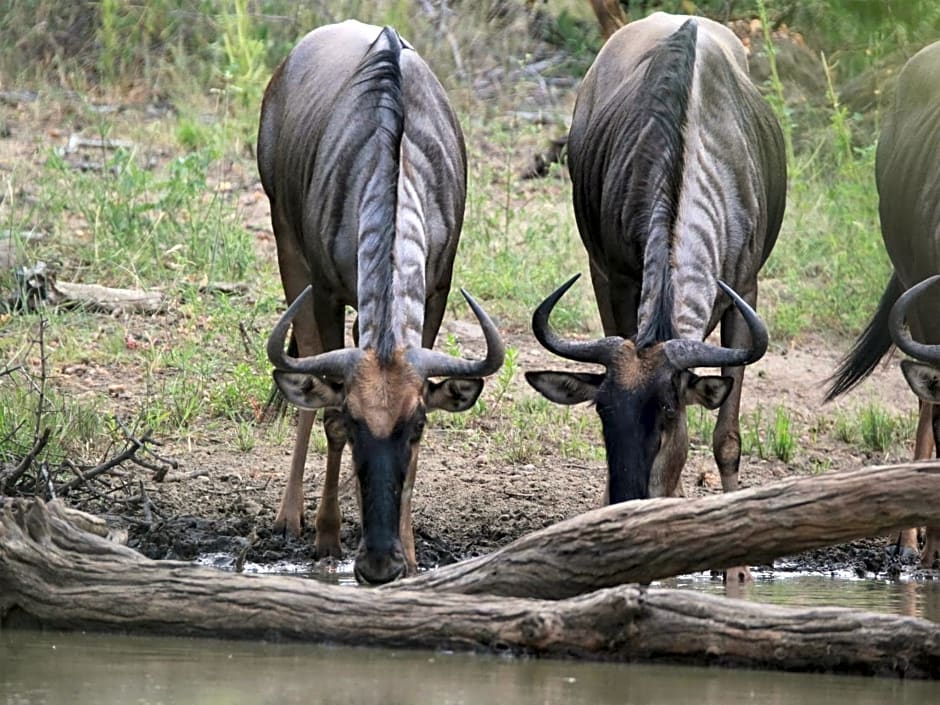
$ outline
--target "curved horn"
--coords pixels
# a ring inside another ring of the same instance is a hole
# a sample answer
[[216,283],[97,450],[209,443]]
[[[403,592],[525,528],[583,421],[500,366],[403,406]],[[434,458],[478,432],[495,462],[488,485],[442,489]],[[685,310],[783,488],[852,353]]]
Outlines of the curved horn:
[[354,348],[344,348],[302,358],[295,358],[286,354],[284,350],[285,341],[290,324],[311,293],[312,288],[309,284],[304,290],[291,304],[276,324],[267,342],[267,353],[269,361],[279,370],[301,373],[342,380],[346,371],[355,365],[362,353]]
[[728,367],[752,364],[758,360],[765,354],[768,344],[768,332],[766,326],[754,310],[730,287],[719,279],[717,284],[732,300],[744,318],[750,331],[752,340],[751,347],[747,349],[726,348],[692,340],[671,340],[666,342],[664,348],[665,354],[672,364],[680,369],[688,369],[696,367]]
[[607,366],[611,360],[613,352],[622,345],[624,339],[617,337],[608,337],[593,341],[570,341],[562,339],[551,328],[548,323],[551,312],[560,299],[580,277],[580,272],[568,280],[544,300],[533,313],[532,324],[533,333],[540,344],[549,351],[566,359],[582,362],[601,364]]
[[904,329],[904,324],[910,304],[925,290],[935,283],[940,280],[940,275],[933,275],[912,287],[899,297],[891,309],[888,326],[891,337],[896,346],[905,353],[915,359],[932,364],[940,364],[940,345],[930,345],[914,341],[910,335]]
[[505,355],[504,344],[497,328],[486,312],[467,291],[462,288],[460,290],[478,320],[483,331],[487,347],[486,357],[480,361],[456,358],[441,352],[423,348],[409,350],[406,354],[406,358],[422,378],[435,377],[483,377],[495,373],[502,367]]

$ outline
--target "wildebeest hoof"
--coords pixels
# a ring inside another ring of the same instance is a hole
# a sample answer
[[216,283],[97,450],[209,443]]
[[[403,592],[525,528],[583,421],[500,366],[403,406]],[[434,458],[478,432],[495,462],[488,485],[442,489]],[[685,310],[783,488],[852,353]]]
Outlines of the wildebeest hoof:
[[274,522],[273,527],[274,533],[286,536],[301,537],[304,523],[302,515],[288,516],[279,512]]
[[899,546],[896,542],[885,547],[885,553],[889,556],[897,559],[900,563],[905,564],[913,563],[917,561],[919,557],[917,549],[907,546]]
[[338,538],[322,538],[319,535],[315,541],[315,558],[318,560],[329,558],[338,559],[342,559],[342,548]]

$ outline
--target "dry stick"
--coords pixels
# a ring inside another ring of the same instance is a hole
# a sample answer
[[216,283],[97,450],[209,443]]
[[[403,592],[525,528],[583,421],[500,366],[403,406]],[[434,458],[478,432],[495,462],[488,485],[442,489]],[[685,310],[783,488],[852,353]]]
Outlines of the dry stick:
[[555,601],[406,590],[377,591],[331,585],[297,577],[230,574],[175,561],[152,561],[129,549],[77,528],[81,521],[60,502],[12,500],[0,506],[0,621],[11,612],[51,627],[113,630],[132,633],[325,642],[392,647],[481,650],[553,656],[709,664],[940,678],[940,625],[921,619],[835,608],[784,608],[683,591],[621,586],[570,599]]
[[246,354],[249,358],[253,357],[253,352],[251,346],[251,339],[244,321],[239,321],[239,330],[241,339]]
[[[139,457],[135,453],[129,460],[140,466],[155,471],[151,479],[155,482],[162,482],[170,469],[178,469],[179,463],[172,459],[163,457],[152,450],[151,445],[160,445],[160,443],[150,437],[152,430],[147,428],[143,437],[137,439],[120,419],[115,416],[115,421],[125,435],[125,439],[138,443],[140,451],[153,457],[157,463],[152,463]],[[158,463],[163,463],[162,467]]]
[[[9,474],[3,481],[0,487],[4,493],[10,492],[15,482],[27,471],[38,455],[46,445],[50,436],[50,429],[41,430],[43,416],[45,409],[45,390],[47,378],[46,353],[44,343],[44,331],[48,320],[43,315],[39,322],[39,332],[38,343],[40,351],[40,383],[38,389],[39,395],[35,414],[34,437],[34,444],[31,450]],[[26,376],[31,382],[31,376]]]
[[149,428],[139,439],[130,436],[126,437],[127,445],[121,453],[94,467],[84,472],[83,476],[80,476],[60,485],[57,489],[58,495],[64,495],[100,475],[107,472],[122,463],[133,458],[140,448],[150,441],[150,432]]
[[40,434],[40,429],[45,403],[45,390],[47,378],[46,359],[46,353],[44,345],[44,332],[47,321],[44,315],[39,320],[39,337],[38,341],[40,352],[40,370],[41,374],[40,379],[39,396],[36,411],[36,418],[34,432],[34,438],[38,438]]
[[901,526],[940,525],[940,463],[935,461],[878,467],[782,481],[740,491],[696,499],[669,498],[632,501],[595,510],[525,536],[494,552],[403,581],[402,588],[442,590],[465,593],[560,599],[611,586],[634,582],[644,583],[689,572],[768,562],[776,558],[885,532]]
[[43,449],[49,440],[51,429],[46,428],[35,442],[32,448],[21,460],[15,468],[3,479],[2,486],[2,493],[9,494],[18,480],[29,468],[38,455]]

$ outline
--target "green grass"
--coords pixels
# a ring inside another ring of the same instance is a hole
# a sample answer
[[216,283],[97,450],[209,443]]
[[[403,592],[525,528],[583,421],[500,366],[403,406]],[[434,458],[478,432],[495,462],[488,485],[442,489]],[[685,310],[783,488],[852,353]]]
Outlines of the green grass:
[[799,429],[793,423],[790,410],[778,404],[773,411],[773,418],[766,418],[761,407],[741,416],[740,421],[742,454],[755,456],[762,459],[776,459],[789,464],[795,457]]
[[774,456],[784,463],[789,463],[793,457],[796,449],[797,441],[791,429],[791,419],[788,410],[778,405],[774,411],[774,421],[769,430],[769,444]]

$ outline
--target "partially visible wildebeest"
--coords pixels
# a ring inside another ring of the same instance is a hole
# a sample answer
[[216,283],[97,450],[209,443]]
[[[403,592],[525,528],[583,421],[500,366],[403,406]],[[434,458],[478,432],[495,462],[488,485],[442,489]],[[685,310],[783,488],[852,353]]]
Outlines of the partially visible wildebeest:
[[[623,27],[606,42],[580,88],[569,138],[569,161],[577,226],[589,256],[594,290],[606,338],[591,342],[563,341],[548,325],[549,312],[574,281],[567,282],[540,305],[533,318],[533,331],[546,349],[571,360],[604,365],[605,373],[529,372],[526,379],[548,399],[564,404],[594,401],[602,422],[608,465],[608,502],[673,495],[688,452],[686,405],[696,404],[720,409],[714,435],[714,452],[725,491],[737,488],[740,445],[738,414],[744,365],[757,361],[767,349],[767,331],[755,312],[757,275],[775,243],[785,207],[786,165],[782,134],[772,111],[749,79],[743,46],[730,30],[710,20],[657,13]],[[722,367],[722,376],[696,376],[693,367]],[[703,342],[720,321],[721,346]]]
[[[289,308],[272,333],[267,346],[276,381],[286,398],[301,408],[292,461],[275,528],[300,534],[303,511],[302,476],[315,409],[323,408],[328,447],[325,486],[316,515],[316,556],[340,556],[338,478],[343,448],[349,441],[358,484],[362,537],[355,561],[355,575],[362,582],[383,583],[416,569],[410,505],[419,445],[428,409],[463,411],[473,405],[484,385],[481,378],[500,369],[505,352],[498,331],[483,310],[465,294],[482,327],[488,348],[482,361],[461,360],[430,350],[442,321],[465,207],[466,157],[461,129],[442,87],[422,58],[393,30],[349,21],[316,29],[301,40],[275,72],[264,94],[258,142],[258,160],[263,186],[270,200],[280,273]],[[357,347],[344,349],[346,305],[359,311],[354,333]],[[285,353],[285,338],[291,321],[297,355]]]
[[[876,178],[882,236],[894,270],[872,319],[834,375],[826,397],[828,401],[852,389],[872,372],[894,342],[906,353],[925,362],[903,361],[901,367],[910,386],[921,400],[914,459],[927,459],[940,451],[940,373],[935,366],[940,363],[940,289],[924,281],[940,272],[940,41],[921,50],[906,63],[898,77],[894,107],[885,119],[876,154]],[[928,527],[922,562],[928,566],[940,557],[940,527]],[[916,531],[903,531],[900,542],[903,553],[917,553]],[[901,331],[905,318],[910,328],[910,336]]]

